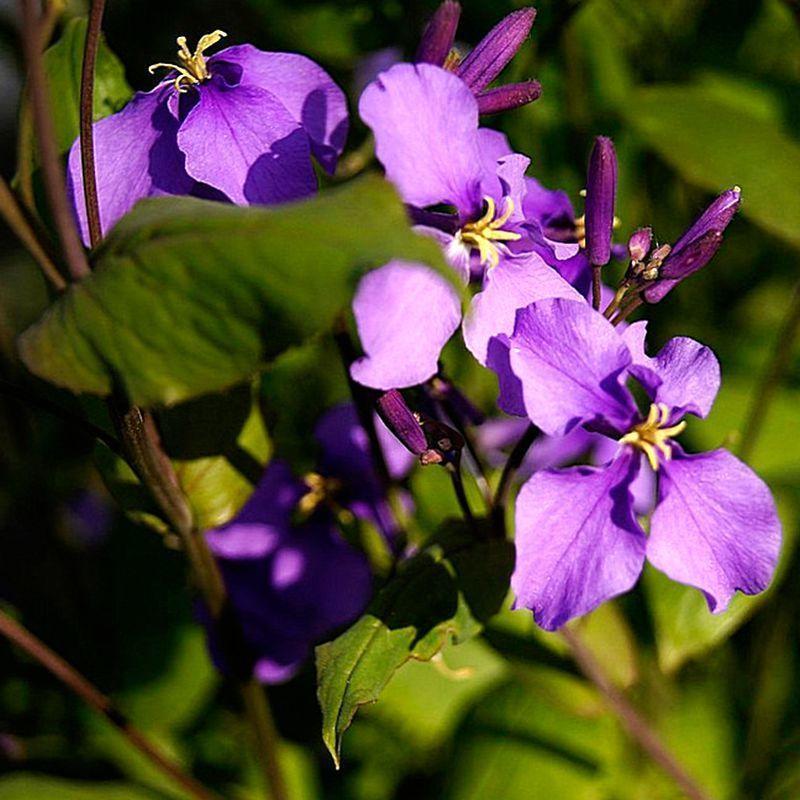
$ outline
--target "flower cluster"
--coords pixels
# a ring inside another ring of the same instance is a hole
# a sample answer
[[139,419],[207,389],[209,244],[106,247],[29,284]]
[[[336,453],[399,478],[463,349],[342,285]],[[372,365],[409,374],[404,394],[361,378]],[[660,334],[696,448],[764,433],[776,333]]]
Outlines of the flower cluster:
[[[720,367],[712,350],[685,336],[669,340],[654,357],[645,352],[646,321],[628,322],[633,310],[659,301],[715,255],[741,201],[738,187],[722,193],[672,246],[656,243],[651,228],[638,228],[624,247],[614,243],[617,160],[612,140],[597,136],[588,161],[584,216],[577,216],[566,192],[548,189],[528,173],[530,158],[514,150],[505,135],[482,125],[481,117],[536,101],[542,90],[537,80],[492,86],[531,31],[536,11],[527,7],[507,16],[465,57],[454,45],[461,6],[445,0],[425,30],[413,63],[388,63],[361,92],[357,111],[374,138],[376,158],[403,200],[416,231],[438,242],[452,274],[446,277],[419,263],[394,260],[362,277],[351,307],[362,350],[348,365],[357,401],[387,423],[375,425],[389,479],[405,475],[414,459],[458,470],[471,444],[463,429],[477,425],[476,445],[485,459],[500,464],[509,429],[532,444],[515,510],[516,568],[511,582],[517,606],[532,610],[538,625],[551,631],[633,587],[646,560],[675,580],[702,590],[712,611],[725,610],[734,592],[759,593],[769,584],[778,556],[781,530],[770,490],[748,467],[724,450],[689,455],[676,440],[687,426],[686,416],[706,417],[720,386]],[[153,65],[168,70],[164,81],[94,127],[102,227],[109,228],[141,198],[163,194],[192,195],[240,204],[279,202],[304,198],[318,188],[311,157],[330,173],[343,149],[348,123],[344,95],[321,68],[301,55],[264,52],[243,44],[205,55],[225,34],[215,30],[192,51],[179,39],[178,63]],[[319,471],[297,479],[284,461],[272,461],[247,505],[231,523],[208,533],[259,679],[278,682],[293,674],[313,644],[362,612],[372,592],[372,571],[355,532],[363,522],[380,532],[397,558],[404,557],[398,522],[368,436],[353,406],[336,407],[320,420],[316,433],[321,449]],[[441,351],[457,330],[475,360],[498,377],[497,414],[487,422],[440,372]],[[83,234],[87,236],[78,141],[69,155],[69,187]],[[627,269],[614,289],[602,285],[611,259],[628,259]],[[226,669],[224,654],[212,640],[219,664]],[[592,463],[567,467],[587,455]]]

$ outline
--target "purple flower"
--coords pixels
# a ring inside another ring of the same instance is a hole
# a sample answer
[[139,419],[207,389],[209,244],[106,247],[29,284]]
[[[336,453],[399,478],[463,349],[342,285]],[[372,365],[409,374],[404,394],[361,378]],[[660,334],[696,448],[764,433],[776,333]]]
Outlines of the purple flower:
[[528,37],[536,15],[535,8],[524,8],[510,14],[498,23],[462,61],[453,48],[461,10],[460,4],[451,0],[446,0],[438,8],[423,34],[416,56],[416,62],[436,65],[451,71],[461,79],[475,96],[481,113],[490,114],[516,108],[536,100],[541,94],[541,84],[534,80],[488,88],[499,75]]
[[[315,434],[321,448],[319,471],[298,480],[284,462],[272,461],[246,505],[233,521],[206,534],[209,545],[221,567],[233,610],[242,627],[257,678],[269,684],[289,679],[304,661],[312,646],[337,628],[355,619],[363,610],[371,596],[372,578],[367,558],[343,539],[337,528],[337,518],[346,522],[356,518],[374,525],[387,537],[393,536],[396,528],[370,455],[366,433],[358,423],[353,405],[347,404],[331,408],[319,421]],[[408,471],[413,459],[384,428],[378,428],[390,473],[398,477]],[[224,671],[230,669],[213,637],[210,645],[216,662]]]
[[[646,559],[673,579],[702,589],[713,612],[723,612],[735,590],[753,595],[768,586],[780,551],[780,525],[769,489],[747,466],[723,449],[689,456],[673,439],[685,429],[684,415],[707,416],[720,385],[719,365],[712,351],[690,338],[672,338],[654,359],[644,354],[644,322],[620,332],[587,304],[547,298],[518,311],[514,332],[508,339],[508,364],[527,416],[548,435],[559,436],[581,428],[616,441],[613,457],[601,466],[541,470],[522,487],[516,506],[517,563],[512,582],[519,606],[533,609],[537,623],[550,631],[634,586]],[[636,519],[630,487],[643,465],[659,477],[656,505],[647,536]],[[642,385],[652,404],[641,414],[625,382],[633,376]]]
[[[347,131],[346,98],[323,69],[302,55],[264,52],[250,45],[232,46],[206,59],[205,53],[225,35],[219,30],[201,38],[194,53],[189,51],[184,37],[179,38],[178,64],[156,64],[171,71],[169,77],[149,92],[138,92],[123,110],[96,123],[94,127],[95,158],[102,229],[106,231],[140,199],[160,195],[195,195],[244,204],[272,204],[311,195],[317,187],[311,156],[331,173],[343,148]],[[69,150],[68,187],[84,239],[88,241],[79,140]]]
[[[478,105],[465,83],[446,71],[430,64],[398,65],[387,71],[365,90],[360,102],[360,114],[375,134],[377,156],[418,222],[418,231],[439,240],[450,263],[464,284],[475,274],[482,280],[482,290],[472,302],[463,327],[466,344],[479,361],[486,364],[488,341],[494,334],[512,332],[515,310],[543,296],[578,297],[575,291],[536,251],[529,224],[522,214],[526,186],[525,171],[529,159],[511,152],[504,135],[478,127]],[[359,284],[353,307],[365,355],[352,366],[353,379],[379,390],[417,385],[435,374],[442,347],[459,326],[462,311],[458,294],[447,280],[418,264],[395,261],[367,275]],[[432,212],[430,207],[451,206],[454,213]]]

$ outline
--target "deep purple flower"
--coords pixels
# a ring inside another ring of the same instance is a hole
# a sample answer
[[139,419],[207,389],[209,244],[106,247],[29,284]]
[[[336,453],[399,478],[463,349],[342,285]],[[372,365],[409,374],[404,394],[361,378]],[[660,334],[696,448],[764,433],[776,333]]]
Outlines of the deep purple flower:
[[477,100],[481,114],[491,114],[516,108],[536,100],[541,94],[541,84],[534,80],[488,88],[499,75],[528,37],[536,15],[535,8],[524,8],[511,13],[497,24],[462,61],[453,48],[461,10],[460,4],[451,0],[446,0],[438,8],[423,34],[416,56],[416,62],[436,65],[451,71],[464,81]]
[[611,257],[611,247],[613,230],[617,180],[617,162],[615,150],[612,141],[606,137],[598,136],[595,141],[590,157],[587,176],[585,225],[586,239],[586,247],[590,263],[596,266],[602,266],[608,263]]
[[[529,159],[511,152],[504,135],[478,127],[478,104],[462,80],[430,64],[400,64],[383,73],[362,95],[359,112],[375,134],[377,155],[416,219],[425,222],[416,229],[440,242],[451,265],[464,284],[477,272],[483,289],[473,300],[463,328],[466,344],[479,361],[486,363],[488,341],[494,334],[512,332],[515,310],[543,296],[578,296],[572,287],[537,253],[522,211],[526,188],[525,170]],[[353,307],[365,356],[353,365],[351,373],[358,382],[381,390],[416,385],[435,375],[441,349],[462,321],[459,295],[447,280],[420,265],[396,261],[368,274],[359,284]],[[431,207],[452,206],[453,213],[431,213]]]
[[648,283],[642,295],[648,303],[655,303],[661,300],[680,282],[709,263],[721,245],[724,231],[731,222],[741,203],[741,190],[737,186],[719,195],[675,244],[660,264],[655,267],[652,275],[647,276]]
[[[645,355],[643,322],[621,332],[587,304],[547,298],[518,311],[514,332],[509,338],[508,363],[527,417],[548,435],[561,436],[580,427],[616,441],[615,455],[602,466],[541,470],[522,487],[516,506],[517,563],[512,582],[518,605],[533,610],[538,624],[550,631],[634,586],[646,559],[673,579],[702,589],[713,612],[723,612],[735,590],[753,595],[768,586],[780,551],[780,525],[769,489],[747,466],[723,449],[689,456],[673,439],[685,428],[684,414],[707,416],[720,385],[719,365],[712,351],[690,338],[672,338],[654,359]],[[644,462],[659,476],[657,500],[647,536],[636,519],[630,488]],[[640,383],[652,402],[646,413],[641,413],[625,383],[632,377]]]
[[[254,672],[260,680],[270,683],[286,680],[294,674],[316,642],[361,614],[371,595],[372,577],[366,557],[341,537],[336,520],[358,519],[370,523],[390,539],[396,531],[369,450],[366,433],[358,423],[352,404],[336,406],[320,418],[315,434],[320,446],[319,471],[299,479],[283,461],[272,461],[246,505],[233,521],[206,534],[209,545],[220,565],[232,605],[255,664]],[[413,460],[383,426],[377,427],[390,473],[399,477],[409,470]],[[212,651],[220,669],[228,669],[217,642],[212,640]]]
[[[323,69],[307,58],[298,54],[264,52],[250,45],[232,46],[206,59],[205,52],[226,34],[219,30],[201,38],[193,54],[188,50],[184,36],[179,38],[178,65],[156,64],[171,71],[168,77],[148,93],[138,92],[123,110],[94,124],[95,158],[102,228],[105,232],[140,199],[160,195],[195,195],[227,200],[239,204],[272,204],[311,195],[317,188],[311,156],[331,173],[344,146],[347,130],[346,98]],[[84,239],[88,241],[79,141],[71,147],[68,166],[69,189]]]

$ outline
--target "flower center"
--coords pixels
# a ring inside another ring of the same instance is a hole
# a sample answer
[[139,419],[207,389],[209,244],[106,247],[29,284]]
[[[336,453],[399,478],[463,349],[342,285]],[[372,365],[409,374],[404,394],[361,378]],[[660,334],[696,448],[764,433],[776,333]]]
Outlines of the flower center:
[[303,516],[310,516],[322,503],[330,503],[343,484],[339,480],[323,476],[315,472],[310,472],[304,476],[303,481],[308,489],[307,493],[300,498],[297,505],[298,509]]
[[499,250],[495,242],[502,241],[516,241],[522,238],[520,234],[502,229],[514,212],[515,206],[511,198],[506,198],[505,209],[504,213],[495,219],[496,207],[494,200],[488,196],[484,198],[486,205],[486,210],[483,216],[477,221],[468,223],[458,232],[457,238],[469,247],[479,251],[481,264],[495,267],[499,262]]
[[672,452],[669,441],[673,437],[681,433],[685,429],[687,422],[683,421],[673,426],[665,427],[669,417],[669,409],[664,403],[651,404],[647,419],[635,427],[618,441],[622,444],[628,444],[644,452],[653,470],[657,472],[659,465],[658,457],[659,453],[668,461],[672,458]]
[[178,73],[173,82],[176,90],[180,93],[184,92],[191,86],[198,85],[210,77],[205,58],[204,53],[227,35],[224,31],[216,30],[200,38],[193,54],[188,48],[185,35],[177,38],[179,64],[166,63],[160,62],[150,66],[148,71],[152,74],[158,69],[162,68]]

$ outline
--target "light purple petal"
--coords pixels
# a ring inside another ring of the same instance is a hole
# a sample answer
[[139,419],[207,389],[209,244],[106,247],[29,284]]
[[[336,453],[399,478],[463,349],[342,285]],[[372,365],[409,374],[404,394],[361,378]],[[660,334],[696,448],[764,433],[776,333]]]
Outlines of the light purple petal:
[[414,231],[422,235],[432,238],[438,242],[444,252],[447,262],[453,269],[465,285],[469,282],[471,273],[472,256],[470,248],[465,245],[453,235],[442,230],[424,225],[414,225]]
[[466,345],[478,361],[485,365],[490,338],[500,334],[513,334],[517,310],[538,300],[557,297],[584,303],[583,298],[551,267],[536,252],[530,254],[503,258],[496,267],[487,270],[483,290],[474,297],[464,320],[463,334]]
[[369,273],[360,281],[353,303],[353,310],[365,355],[351,365],[352,378],[365,386],[378,389],[404,388],[422,383],[437,373],[440,352],[460,323],[461,311],[459,297],[447,280],[423,265],[399,261],[394,261]]
[[348,127],[348,115],[346,97],[324,69],[308,58],[299,54],[262,51],[246,43],[225,49],[208,61],[213,72],[213,64],[222,61],[239,65],[242,71],[240,87],[252,86],[266,90],[278,99],[311,139],[311,150],[319,163],[331,174],[345,145]]
[[200,89],[200,99],[183,121],[178,132],[178,145],[186,157],[186,170],[192,177],[221,191],[235,203],[242,205],[279,203],[308,196],[316,191],[317,184],[312,165],[308,138],[298,123],[274,95],[258,87],[241,85],[231,88],[220,79],[213,78]]
[[522,384],[511,368],[509,338],[503,334],[489,339],[486,366],[496,373],[499,385],[498,402],[499,409],[510,415],[525,417],[526,413],[524,402]]
[[606,600],[629,590],[639,578],[645,555],[645,537],[632,512],[632,502],[628,488],[637,468],[637,459],[621,457],[603,467],[579,467],[538,472],[523,486],[517,498],[515,515],[517,560],[511,583],[516,597],[516,606],[532,609],[537,624],[548,630],[557,629],[574,617],[588,613]]
[[602,432],[612,433],[626,430],[636,413],[634,401],[620,381],[631,362],[631,355],[624,341],[610,323],[585,303],[559,299],[548,299],[534,303],[518,312],[514,333],[510,340],[510,366],[522,384],[525,407],[529,418],[549,435],[563,435],[579,424],[587,424]]
[[414,454],[405,448],[398,440],[379,417],[375,414],[375,423],[376,431],[390,477],[394,480],[400,480],[407,476],[412,469],[417,460]]
[[[642,460],[642,456],[638,455],[640,462],[643,466],[631,484],[630,489],[633,500],[633,507],[636,514],[640,516],[645,516],[651,513],[655,505],[656,489],[656,474]],[[596,434],[591,434],[592,440],[592,463],[602,465],[617,457],[620,453],[622,447],[617,440]]]
[[375,135],[377,157],[385,168],[387,176],[397,187],[406,202],[419,207],[448,203],[454,205],[465,218],[480,210],[481,153],[479,147],[477,102],[463,82],[454,75],[430,64],[399,64],[385,72],[363,92],[359,106],[360,115]]
[[[195,182],[186,172],[183,154],[175,143],[179,125],[167,108],[167,98],[174,89],[161,85],[147,93],[137,93],[121,111],[94,123],[95,164],[102,231],[104,235],[139,199],[167,194],[190,194]],[[85,205],[79,139],[71,147],[68,160],[68,191],[79,223],[83,241],[88,244],[89,236]]]
[[697,587],[705,593],[711,611],[724,612],[735,590],[750,594],[758,593],[768,586],[776,565],[780,548],[781,530],[774,502],[768,486],[748,467],[724,449],[697,455],[684,455],[675,447],[675,458],[663,466],[659,483],[659,501],[652,518],[647,548],[648,559],[672,579]]

